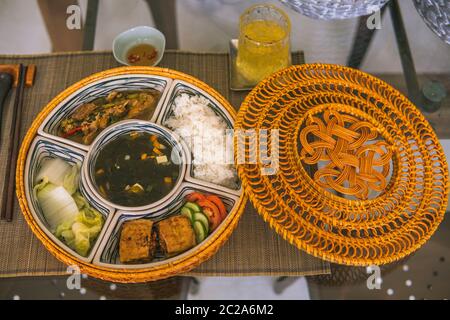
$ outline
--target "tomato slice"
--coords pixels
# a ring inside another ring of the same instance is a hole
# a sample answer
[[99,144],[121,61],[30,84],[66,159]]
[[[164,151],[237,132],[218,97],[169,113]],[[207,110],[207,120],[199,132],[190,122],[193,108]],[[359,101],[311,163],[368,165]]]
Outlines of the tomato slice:
[[204,200],[206,200],[206,198],[202,193],[196,192],[195,192],[188,194],[185,198],[187,201],[192,202],[196,202]]
[[227,215],[227,211],[224,204],[220,198],[218,196],[214,195],[207,195],[206,198],[208,200],[215,204],[219,210],[221,217],[222,221],[223,220],[225,219]]
[[213,230],[219,225],[222,220],[220,212],[216,205],[212,202],[206,199],[205,200],[201,200],[196,203],[202,208],[203,213],[207,215],[210,223],[210,227],[212,231]]
[[221,221],[221,218],[217,210],[216,212],[209,207],[205,207],[201,209],[203,209],[203,213],[208,217],[209,225],[211,232],[216,229],[219,225]]

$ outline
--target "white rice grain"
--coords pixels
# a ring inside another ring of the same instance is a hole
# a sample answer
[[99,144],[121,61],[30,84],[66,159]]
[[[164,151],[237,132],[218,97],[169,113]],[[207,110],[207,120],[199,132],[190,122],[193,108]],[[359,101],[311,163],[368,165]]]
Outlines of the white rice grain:
[[174,100],[173,114],[164,124],[170,128],[184,140],[192,152],[193,157],[194,177],[209,182],[235,189],[237,186],[237,177],[235,168],[232,160],[233,158],[232,141],[231,136],[227,136],[227,125],[224,120],[213,111],[208,105],[209,101],[205,98],[197,95],[191,96],[187,94],[183,93]]

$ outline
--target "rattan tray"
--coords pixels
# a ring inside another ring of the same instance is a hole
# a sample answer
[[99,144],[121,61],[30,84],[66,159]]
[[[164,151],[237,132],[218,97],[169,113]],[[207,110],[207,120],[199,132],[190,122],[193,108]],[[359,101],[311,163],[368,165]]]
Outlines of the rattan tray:
[[[273,229],[289,242],[313,255],[336,263],[361,266],[390,263],[411,254],[428,240],[442,221],[447,206],[448,188],[448,170],[444,152],[432,128],[416,107],[400,93],[379,79],[356,70],[335,65],[308,64],[286,68],[263,81],[244,99],[234,128],[247,134],[235,136],[235,152],[239,175],[246,193],[257,210]],[[272,155],[270,149],[278,142],[278,171],[270,173],[264,161]],[[327,167],[318,167],[320,160],[328,160]],[[256,134],[256,140],[251,141],[249,132]],[[383,168],[373,172],[375,164]],[[269,150],[263,154],[258,150]]]
[[[223,117],[231,127],[235,117],[235,111],[227,101],[213,89],[204,83],[188,75],[168,69],[145,67],[122,67],[94,74],[74,84],[52,99],[36,118],[26,134],[20,150],[16,174],[16,186],[19,203],[25,218],[33,232],[50,252],[61,261],[68,265],[77,265],[81,272],[97,278],[118,282],[142,282],[156,280],[187,272],[214,255],[229,237],[235,228],[245,206],[246,200],[240,189],[232,190],[193,178],[187,171],[183,186],[173,201],[177,201],[190,190],[215,193],[223,198],[225,203],[230,209],[227,217],[215,231],[203,242],[187,252],[173,258],[143,265],[118,265],[113,248],[117,245],[116,238],[122,222],[128,219],[135,219],[150,214],[143,212],[128,212],[110,207],[94,196],[87,187],[83,187],[83,178],[81,184],[80,191],[105,217],[105,225],[88,257],[82,257],[67,248],[47,230],[45,220],[30,194],[31,173],[33,165],[45,153],[62,157],[74,162],[82,162],[90,148],[54,135],[54,129],[64,113],[81,104],[77,99],[82,93],[87,100],[88,94],[84,90],[88,85],[91,90],[90,95],[94,95],[125,84],[136,88],[152,81],[156,83],[165,82],[161,98],[154,115],[147,123],[155,123],[161,125],[168,113],[170,98],[181,92],[190,90],[207,98],[215,112]],[[161,212],[170,213],[173,204],[168,203],[166,207],[161,207]]]

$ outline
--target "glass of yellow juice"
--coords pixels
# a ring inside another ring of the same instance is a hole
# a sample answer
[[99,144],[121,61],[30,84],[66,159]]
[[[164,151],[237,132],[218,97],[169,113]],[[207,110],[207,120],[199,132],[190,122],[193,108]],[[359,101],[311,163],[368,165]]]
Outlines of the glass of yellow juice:
[[240,17],[240,29],[238,49],[236,64],[238,71],[248,83],[256,84],[260,81],[274,72],[290,65],[290,22],[289,18],[284,12],[272,5],[263,4],[253,6],[246,10]]

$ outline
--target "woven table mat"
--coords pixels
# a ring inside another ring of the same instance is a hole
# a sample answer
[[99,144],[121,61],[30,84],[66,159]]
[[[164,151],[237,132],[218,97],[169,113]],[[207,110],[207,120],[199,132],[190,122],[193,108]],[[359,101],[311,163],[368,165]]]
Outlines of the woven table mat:
[[[256,275],[279,276],[292,276],[326,274],[330,272],[329,263],[311,256],[290,245],[268,227],[249,203],[235,232],[215,256],[188,274],[198,276],[243,276]],[[0,64],[37,64],[37,74],[34,86],[25,90],[21,134],[23,136],[40,110],[58,93],[75,82],[93,73],[119,66],[110,52],[78,52],[74,53],[50,54],[26,56],[0,55]],[[66,267],[49,253],[31,231],[25,221],[16,202],[13,222],[0,221],[0,277],[43,275],[66,275]],[[232,92],[229,88],[228,54],[195,53],[175,51],[167,51],[160,65],[186,73],[198,78],[211,86],[224,96],[237,109],[248,92]],[[14,92],[11,92],[5,103],[0,154],[0,178],[5,176],[6,151],[9,143],[8,136]],[[293,64],[303,63],[303,53],[293,53]],[[4,179],[0,179],[0,188],[3,188]]]

